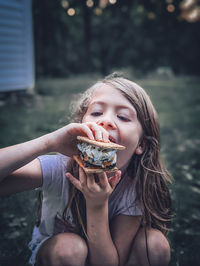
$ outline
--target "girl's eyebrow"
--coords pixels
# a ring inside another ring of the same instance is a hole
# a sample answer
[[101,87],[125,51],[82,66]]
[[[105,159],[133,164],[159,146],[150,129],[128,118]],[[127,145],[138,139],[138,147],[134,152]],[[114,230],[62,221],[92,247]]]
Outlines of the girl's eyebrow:
[[[134,115],[137,115],[137,113],[134,107],[132,105],[132,108],[129,107],[125,105],[116,105],[116,109],[119,109],[117,110],[121,109],[125,109],[129,111]],[[104,102],[102,101],[95,101],[91,103],[90,106],[96,105],[100,105],[104,106],[108,105]]]

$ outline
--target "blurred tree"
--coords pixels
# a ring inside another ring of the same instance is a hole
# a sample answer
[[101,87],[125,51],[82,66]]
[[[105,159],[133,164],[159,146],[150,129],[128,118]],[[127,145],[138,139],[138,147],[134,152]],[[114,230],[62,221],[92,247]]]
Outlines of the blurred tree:
[[34,22],[36,57],[36,71],[37,75],[42,76],[52,76],[63,75],[67,73],[67,53],[66,49],[65,42],[69,34],[68,29],[68,25],[69,24],[65,23],[66,16],[63,17],[63,9],[58,1],[50,1],[46,0],[42,1],[37,0],[33,1],[34,17]]
[[104,74],[109,72],[116,67],[125,67],[130,66],[142,72],[153,70],[159,66],[169,66],[177,73],[200,74],[200,48],[199,18],[192,21],[190,16],[190,22],[185,16],[185,6],[187,1],[193,2],[191,11],[198,9],[199,0],[167,0],[163,1],[153,0],[75,0],[40,1],[35,0],[34,5],[36,56],[36,70],[38,75],[47,76],[61,76],[79,72],[100,71]]

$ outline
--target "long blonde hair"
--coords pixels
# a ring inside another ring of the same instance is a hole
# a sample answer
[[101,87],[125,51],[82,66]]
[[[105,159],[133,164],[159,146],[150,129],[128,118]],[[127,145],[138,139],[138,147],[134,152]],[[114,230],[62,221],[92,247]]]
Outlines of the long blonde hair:
[[[160,152],[160,135],[158,117],[150,99],[145,90],[135,83],[125,78],[114,73],[91,87],[83,94],[79,102],[74,115],[74,121],[81,123],[83,117],[87,110],[91,98],[94,91],[105,84],[113,87],[118,90],[129,100],[136,110],[138,117],[143,129],[143,135],[141,141],[142,145],[144,145],[144,150],[143,154],[139,155],[134,154],[129,165],[127,170],[135,185],[137,195],[136,199],[139,203],[143,213],[142,225],[145,226],[159,229],[161,231],[166,235],[170,227],[171,215],[171,201],[168,187],[168,183],[171,183],[171,177],[164,165],[161,159]],[[77,231],[81,232],[86,236],[86,232],[85,203],[84,198],[81,192],[71,185],[70,188],[70,199],[66,208],[63,214],[64,219],[67,210],[71,209],[74,221],[76,225]],[[73,160],[71,162],[71,170],[76,177],[78,178],[77,166]]]

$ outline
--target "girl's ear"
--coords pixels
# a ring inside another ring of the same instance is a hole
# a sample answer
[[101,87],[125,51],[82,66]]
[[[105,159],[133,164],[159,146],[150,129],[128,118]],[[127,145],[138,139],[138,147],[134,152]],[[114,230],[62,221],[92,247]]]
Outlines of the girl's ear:
[[145,143],[143,139],[141,142],[142,143],[139,143],[135,151],[135,152],[137,155],[141,155],[143,152],[145,148]]

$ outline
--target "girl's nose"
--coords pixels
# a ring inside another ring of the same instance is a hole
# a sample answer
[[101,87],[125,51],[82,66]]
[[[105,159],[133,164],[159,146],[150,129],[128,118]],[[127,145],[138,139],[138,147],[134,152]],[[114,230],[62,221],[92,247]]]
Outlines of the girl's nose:
[[106,129],[115,129],[116,127],[114,121],[113,121],[110,119],[102,119],[98,121],[97,124],[105,128]]

